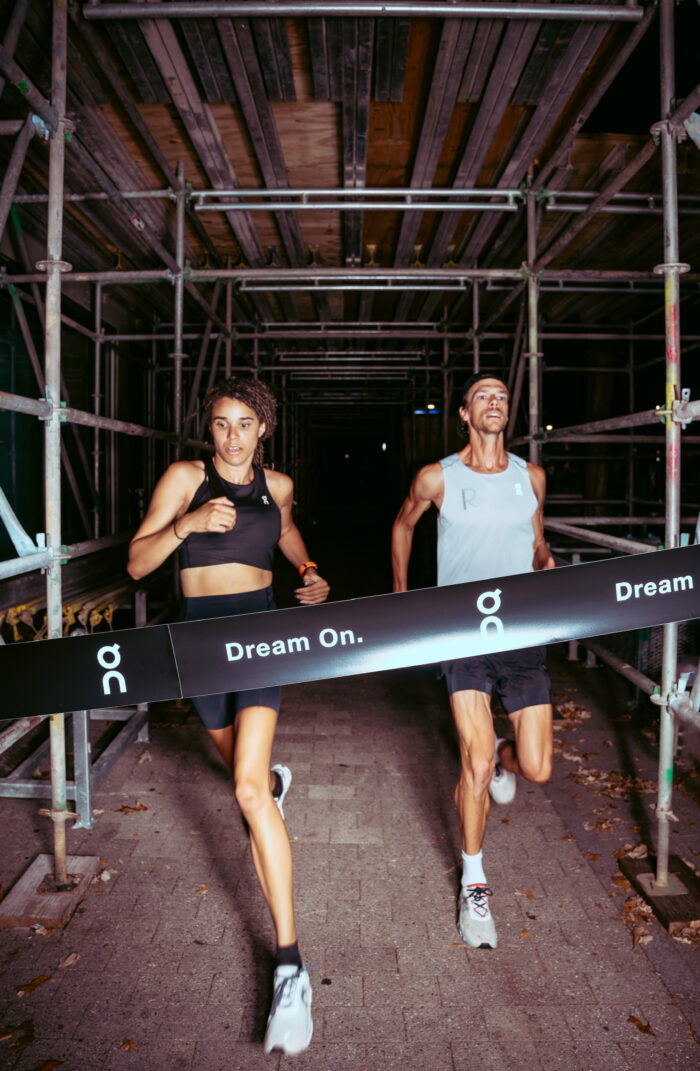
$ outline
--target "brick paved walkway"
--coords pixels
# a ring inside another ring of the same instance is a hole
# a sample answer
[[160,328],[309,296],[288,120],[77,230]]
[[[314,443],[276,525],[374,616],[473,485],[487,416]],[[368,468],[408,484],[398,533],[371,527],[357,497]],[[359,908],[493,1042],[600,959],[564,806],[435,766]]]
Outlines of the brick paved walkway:
[[[295,779],[285,807],[295,855],[299,932],[314,984],[315,1034],[310,1051],[293,1060],[300,1071],[630,1071],[698,1069],[700,1059],[700,949],[673,940],[652,921],[644,929],[651,940],[635,946],[621,913],[632,892],[620,887],[615,854],[644,839],[644,814],[653,828],[653,795],[600,795],[601,783],[584,772],[623,769],[641,779],[655,776],[653,739],[634,732],[608,670],[574,670],[561,660],[554,674],[558,696],[575,700],[558,724],[556,771],[551,785],[520,785],[514,804],[491,811],[485,857],[500,941],[497,951],[466,949],[455,928],[458,838],[452,800],[457,761],[446,699],[429,669],[377,675],[286,688],[275,759],[291,764]],[[0,931],[0,1070],[7,1071],[251,1071],[285,1065],[284,1057],[265,1057],[260,1046],[270,994],[272,932],[248,857],[246,837],[223,772],[196,720],[165,708],[154,709],[151,743],[133,745],[98,790],[96,825],[70,834],[69,851],[76,855],[99,855],[104,871],[65,930],[45,937],[25,929]],[[36,801],[2,799],[0,803],[0,883],[7,888],[50,842]],[[674,851],[698,863],[700,809],[690,768],[675,803]],[[44,981],[21,997],[20,990],[44,975]]]

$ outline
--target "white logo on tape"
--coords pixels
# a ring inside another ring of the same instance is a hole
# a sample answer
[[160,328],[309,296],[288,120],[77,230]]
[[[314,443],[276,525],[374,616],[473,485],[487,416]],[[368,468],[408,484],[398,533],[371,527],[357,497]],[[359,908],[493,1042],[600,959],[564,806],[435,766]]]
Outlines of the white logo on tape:
[[[501,602],[500,598],[501,594],[500,588],[484,592],[478,597],[476,605],[480,613],[486,615],[480,625],[480,632],[485,638],[496,639],[504,634],[504,626],[499,617],[495,616],[496,611],[500,610]],[[491,605],[486,605],[488,600]]]
[[119,644],[115,644],[111,645],[107,645],[100,648],[97,654],[97,660],[101,667],[110,671],[103,675],[102,680],[103,693],[107,695],[111,694],[111,684],[112,680],[117,681],[121,694],[127,691],[126,681],[122,673],[117,671],[116,667],[120,665],[121,657],[119,650]]

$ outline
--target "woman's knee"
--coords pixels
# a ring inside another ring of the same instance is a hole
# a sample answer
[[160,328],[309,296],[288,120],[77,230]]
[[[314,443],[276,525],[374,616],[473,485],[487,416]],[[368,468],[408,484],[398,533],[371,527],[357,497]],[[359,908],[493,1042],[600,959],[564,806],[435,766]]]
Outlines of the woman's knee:
[[253,814],[269,802],[271,795],[268,776],[262,780],[242,773],[234,777],[234,792],[237,803],[243,815],[247,817]]

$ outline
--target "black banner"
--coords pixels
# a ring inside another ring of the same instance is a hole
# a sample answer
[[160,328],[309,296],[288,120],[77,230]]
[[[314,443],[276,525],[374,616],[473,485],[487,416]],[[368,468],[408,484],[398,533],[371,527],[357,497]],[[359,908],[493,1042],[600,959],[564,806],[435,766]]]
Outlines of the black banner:
[[247,615],[0,646],[0,718],[148,702],[366,673],[594,636],[700,617],[700,545],[483,581]]

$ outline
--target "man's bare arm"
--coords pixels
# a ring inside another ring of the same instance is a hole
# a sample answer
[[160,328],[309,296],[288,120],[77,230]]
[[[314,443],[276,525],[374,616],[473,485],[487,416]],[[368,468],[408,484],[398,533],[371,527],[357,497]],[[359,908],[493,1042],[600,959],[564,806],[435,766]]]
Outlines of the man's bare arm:
[[534,570],[554,568],[555,562],[545,538],[543,513],[546,490],[546,476],[543,468],[528,462],[528,470],[532,486],[537,499],[538,505],[532,520],[534,538],[533,565]]
[[408,587],[408,569],[415,526],[422,515],[434,504],[438,509],[441,505],[444,486],[441,466],[437,463],[423,467],[415,477],[408,495],[401,507],[392,527],[392,556],[393,588],[395,592],[406,591]]

